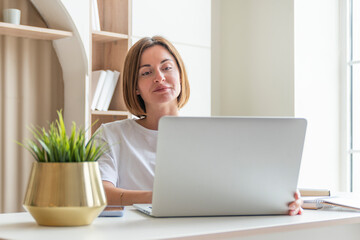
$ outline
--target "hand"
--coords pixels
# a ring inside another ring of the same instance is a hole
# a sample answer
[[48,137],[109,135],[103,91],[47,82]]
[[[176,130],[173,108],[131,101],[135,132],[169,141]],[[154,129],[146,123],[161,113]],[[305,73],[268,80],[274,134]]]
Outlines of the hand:
[[299,215],[297,214],[301,215],[303,211],[303,208],[302,210],[301,206],[303,203],[303,199],[302,201],[301,196],[298,189],[294,195],[295,201],[294,201],[289,204],[289,214],[290,216]]

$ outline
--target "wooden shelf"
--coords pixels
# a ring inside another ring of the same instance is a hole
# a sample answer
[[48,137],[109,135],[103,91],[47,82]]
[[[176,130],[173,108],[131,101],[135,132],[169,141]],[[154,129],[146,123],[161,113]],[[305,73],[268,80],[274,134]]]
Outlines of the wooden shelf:
[[117,33],[104,31],[93,31],[92,36],[93,41],[96,42],[108,42],[113,41],[126,40],[128,39],[128,35],[124,34]]
[[91,111],[91,114],[94,115],[103,115],[120,116],[126,116],[130,117],[131,115],[131,113],[127,111],[116,111],[112,110],[106,111],[100,111],[94,110],[96,111]]
[[[98,6],[99,18],[101,31],[92,30],[92,42],[91,61],[92,71],[107,69],[122,72],[123,70],[125,58],[128,50],[131,37],[130,25],[131,13],[131,0],[97,0],[89,2],[95,2]],[[92,133],[94,133],[101,124],[132,118],[132,114],[126,110],[126,107],[123,99],[122,84],[122,79],[120,78],[117,85],[109,107],[110,111],[91,111],[90,121],[92,126]],[[93,93],[96,89],[97,82],[91,80],[90,92]],[[90,96],[90,103],[92,100]]]
[[72,33],[67,31],[57,30],[45,28],[30,26],[23,25],[19,25],[8,23],[0,22],[0,35],[4,35],[11,36],[28,38],[44,40],[54,40],[69,37],[73,36],[72,35]]

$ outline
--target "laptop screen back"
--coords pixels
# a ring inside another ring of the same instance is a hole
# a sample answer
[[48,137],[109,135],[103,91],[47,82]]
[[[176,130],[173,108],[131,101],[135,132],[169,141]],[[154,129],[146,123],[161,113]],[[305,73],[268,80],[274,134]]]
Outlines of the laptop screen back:
[[294,194],[296,190],[306,129],[306,120],[291,118],[257,118],[235,117],[164,117],[160,120],[157,147],[157,154],[153,198],[153,216],[182,216],[241,215],[287,214],[289,203],[294,200]]

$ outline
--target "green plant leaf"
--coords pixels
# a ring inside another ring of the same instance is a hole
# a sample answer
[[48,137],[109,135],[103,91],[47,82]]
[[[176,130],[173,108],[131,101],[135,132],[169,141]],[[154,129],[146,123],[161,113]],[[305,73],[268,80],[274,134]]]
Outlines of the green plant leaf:
[[95,143],[95,133],[86,144],[86,132],[82,129],[77,130],[76,123],[72,122],[70,137],[67,136],[64,122],[61,110],[57,111],[58,119],[51,123],[47,132],[45,128],[35,127],[33,126],[27,129],[29,129],[33,136],[34,140],[27,140],[25,144],[16,142],[21,146],[28,150],[37,161],[42,162],[74,162],[97,161],[100,157],[108,148],[107,144],[103,144],[99,145]]

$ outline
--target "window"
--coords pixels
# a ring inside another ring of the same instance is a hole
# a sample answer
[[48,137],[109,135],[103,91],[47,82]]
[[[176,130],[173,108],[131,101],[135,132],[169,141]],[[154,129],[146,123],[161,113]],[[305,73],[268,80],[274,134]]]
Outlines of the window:
[[349,94],[348,98],[349,102],[349,137],[348,156],[350,163],[350,172],[351,176],[350,189],[355,192],[360,192],[360,0],[349,0],[348,5],[348,39],[347,68],[347,72],[349,87]]

